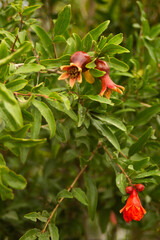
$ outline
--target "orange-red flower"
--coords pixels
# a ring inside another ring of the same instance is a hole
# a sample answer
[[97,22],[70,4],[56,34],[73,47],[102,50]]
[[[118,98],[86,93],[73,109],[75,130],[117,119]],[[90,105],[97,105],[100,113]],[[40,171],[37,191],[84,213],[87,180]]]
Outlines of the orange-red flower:
[[[58,79],[58,80],[62,80],[70,78],[69,79],[69,83],[72,89],[77,79],[77,82],[82,83],[82,74],[80,73],[87,71],[87,68],[86,70],[85,65],[91,61],[91,60],[90,56],[86,53],[81,51],[78,51],[73,54],[70,59],[70,65],[65,66],[61,66],[61,70],[65,71]],[[92,83],[94,80],[92,76],[89,76],[88,78],[88,82]]]
[[96,68],[99,70],[107,72],[103,75],[105,76],[100,77],[102,86],[101,91],[99,95],[101,96],[105,95],[105,97],[109,99],[112,91],[115,91],[121,94],[123,94],[122,89],[124,92],[125,88],[123,86],[115,84],[111,79],[109,75],[109,68],[108,64],[104,61],[99,59],[97,59],[95,63],[96,63]]
[[124,220],[128,223],[133,220],[138,221],[140,221],[143,217],[144,214],[146,214],[146,210],[142,207],[141,202],[139,198],[136,190],[134,188],[128,199],[126,204],[120,211],[121,214],[123,211],[123,216]]

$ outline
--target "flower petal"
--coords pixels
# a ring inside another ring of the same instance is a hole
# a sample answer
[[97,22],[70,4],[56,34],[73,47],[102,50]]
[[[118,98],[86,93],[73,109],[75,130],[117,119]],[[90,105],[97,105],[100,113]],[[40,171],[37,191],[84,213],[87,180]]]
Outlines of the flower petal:
[[82,76],[80,72],[77,78],[77,81],[80,83],[82,83]]
[[72,89],[74,85],[76,80],[74,77],[73,79],[71,79],[69,80],[69,84],[71,87]]
[[61,66],[60,69],[64,71],[68,71],[71,67],[70,65],[63,65],[65,66]]
[[64,73],[63,74],[59,76],[58,80],[64,80],[68,78],[69,78],[70,75],[66,72]]
[[89,70],[88,70],[84,72],[83,73],[83,74],[85,78],[85,79],[88,83],[93,84],[95,81],[94,77],[91,75]]

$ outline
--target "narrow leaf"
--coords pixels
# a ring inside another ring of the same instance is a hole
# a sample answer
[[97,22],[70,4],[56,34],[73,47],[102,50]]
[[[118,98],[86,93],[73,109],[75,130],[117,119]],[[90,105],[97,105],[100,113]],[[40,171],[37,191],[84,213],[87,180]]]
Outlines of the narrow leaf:
[[51,110],[50,109],[46,104],[37,100],[33,100],[32,103],[40,112],[42,115],[46,120],[49,126],[50,132],[50,138],[52,138],[55,134],[56,129],[56,125],[54,117]]

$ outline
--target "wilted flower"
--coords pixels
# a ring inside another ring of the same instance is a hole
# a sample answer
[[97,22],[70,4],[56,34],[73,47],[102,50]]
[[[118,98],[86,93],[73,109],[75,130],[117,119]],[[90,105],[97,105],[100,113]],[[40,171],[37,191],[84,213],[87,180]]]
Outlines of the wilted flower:
[[[91,60],[90,56],[86,53],[82,51],[78,51],[73,54],[70,59],[70,65],[65,66],[61,66],[60,70],[66,71],[57,79],[59,80],[63,80],[69,78],[69,83],[72,89],[77,79],[77,82],[82,83],[82,72],[88,72],[87,69],[86,70],[85,65],[91,61]],[[88,82],[92,83],[94,80],[94,78],[88,73],[86,79],[87,80],[88,78]]]
[[146,210],[142,207],[141,202],[138,196],[137,192],[133,187],[133,190],[128,199],[126,204],[120,211],[121,214],[123,211],[123,217],[126,222],[129,223],[129,221],[135,220],[136,221],[140,221],[143,217],[144,214],[146,214]]
[[101,71],[105,71],[106,73],[105,72],[104,76],[100,77],[102,85],[101,91],[99,95],[101,96],[105,95],[105,97],[109,99],[112,91],[115,91],[121,94],[123,94],[122,89],[124,92],[125,88],[123,86],[115,84],[111,79],[109,76],[109,68],[108,64],[104,61],[99,59],[97,59],[95,63],[96,63],[96,68]]

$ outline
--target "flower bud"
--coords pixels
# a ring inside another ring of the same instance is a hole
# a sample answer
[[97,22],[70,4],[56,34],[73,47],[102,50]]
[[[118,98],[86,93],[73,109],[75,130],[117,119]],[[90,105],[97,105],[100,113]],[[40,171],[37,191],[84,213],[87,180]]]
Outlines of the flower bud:
[[142,192],[145,188],[146,187],[142,184],[135,184],[135,189],[136,187],[137,191]]
[[133,191],[133,187],[131,186],[129,186],[125,188],[125,190],[127,194],[131,194]]
[[78,51],[76,52],[72,55],[70,59],[70,63],[74,63],[76,66],[81,68],[83,70],[81,71],[86,71],[87,69],[86,70],[85,65],[89,63],[91,60],[90,56],[86,53],[82,51]]
[[104,72],[109,73],[109,68],[108,64],[104,61],[97,58],[95,62],[96,66],[97,69],[101,71],[106,71]]

